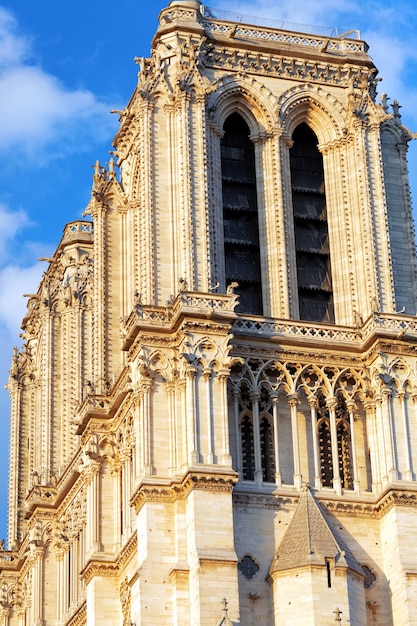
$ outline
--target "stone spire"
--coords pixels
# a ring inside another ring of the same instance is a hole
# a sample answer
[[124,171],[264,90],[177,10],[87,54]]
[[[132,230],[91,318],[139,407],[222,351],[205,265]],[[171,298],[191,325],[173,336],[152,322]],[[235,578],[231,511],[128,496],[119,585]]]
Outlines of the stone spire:
[[301,493],[296,511],[283,539],[270,568],[270,574],[284,570],[304,567],[310,565],[326,565],[326,559],[331,559],[335,566],[343,565],[363,576],[363,572],[358,562],[332,528],[327,520],[319,504],[306,485]]

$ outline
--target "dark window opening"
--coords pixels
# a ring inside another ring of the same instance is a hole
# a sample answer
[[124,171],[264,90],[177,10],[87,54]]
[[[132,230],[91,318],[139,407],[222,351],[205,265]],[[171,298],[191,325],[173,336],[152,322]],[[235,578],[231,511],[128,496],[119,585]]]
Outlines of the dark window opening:
[[338,447],[339,469],[341,481],[341,486],[345,489],[354,489],[353,475],[350,426],[348,413],[344,399],[341,395],[338,399],[338,404],[336,410],[337,437]]
[[222,179],[224,247],[226,286],[233,282],[238,282],[239,305],[236,310],[241,313],[263,314],[259,234],[254,145],[249,137],[249,127],[239,114],[235,113],[228,117],[224,125],[224,135],[221,141],[221,159]]
[[271,483],[275,481],[275,467],[274,450],[273,431],[271,423],[267,417],[262,417],[260,424],[260,433],[261,457],[263,480]]
[[332,587],[331,574],[331,566],[332,564],[330,559],[326,558],[325,561],[326,565],[327,579],[328,588],[330,588]]
[[[344,489],[354,489],[353,478],[352,451],[351,446],[351,436],[349,418],[344,398],[339,395],[336,410],[336,425],[339,475],[340,475],[341,485]],[[332,447],[329,410],[328,410],[324,396],[320,395],[318,400],[317,415],[317,430],[319,446],[321,477],[322,485],[326,487],[333,487],[333,468]]]
[[317,146],[317,138],[307,124],[303,123],[296,128],[292,136],[293,145],[290,151],[291,178],[297,272],[299,309],[300,320],[334,323],[333,296],[325,194],[323,160]]
[[253,481],[255,476],[254,440],[252,422],[250,417],[246,415],[242,420],[241,425],[242,453],[242,467],[243,479],[246,480]]

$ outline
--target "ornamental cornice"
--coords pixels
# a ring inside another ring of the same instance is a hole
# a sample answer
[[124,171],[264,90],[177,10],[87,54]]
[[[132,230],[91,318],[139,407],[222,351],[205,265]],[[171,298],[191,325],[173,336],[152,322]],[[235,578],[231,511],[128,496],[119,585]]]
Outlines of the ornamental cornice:
[[231,356],[250,357],[257,357],[267,359],[274,359],[282,361],[293,361],[302,365],[307,365],[313,362],[317,364],[324,365],[331,363],[345,368],[349,366],[356,367],[363,367],[363,358],[360,356],[335,354],[312,351],[307,352],[303,351],[288,350],[276,348],[268,348],[261,345],[255,346],[232,341],[232,347]]
[[80,572],[80,576],[84,581],[87,586],[95,576],[106,577],[112,577],[119,576],[128,561],[135,553],[137,549],[137,533],[133,533],[127,544],[125,545],[117,559],[111,560],[102,560],[99,558],[94,558],[90,559],[84,569]]
[[66,622],[66,626],[85,626],[87,622],[87,603],[85,600],[81,605],[76,611],[74,615]]
[[168,484],[154,484],[147,482],[142,482],[132,497],[130,503],[134,508],[137,514],[144,504],[148,502],[171,503],[188,498],[192,491],[197,490],[231,493],[238,479],[237,475],[234,471],[216,472],[190,470],[181,482],[172,482]]
[[404,489],[390,489],[377,504],[376,509],[379,517],[383,517],[387,513],[394,507],[399,506],[404,506],[408,508],[412,507],[413,509],[417,509],[417,492]]
[[[364,494],[364,498],[356,500],[349,499],[349,492],[344,492],[345,499],[331,498],[319,491],[314,493],[315,497],[329,514],[340,516],[380,519],[396,506],[412,507],[417,510],[417,491],[394,488],[390,487],[381,497],[373,494]],[[235,490],[233,494],[233,503],[235,507],[280,510],[291,512],[295,511],[299,498],[299,493],[285,494],[271,494],[247,493]]]
[[87,586],[95,576],[102,577],[114,577],[119,575],[119,569],[118,565],[116,561],[110,562],[100,560],[96,559],[91,559],[87,564],[83,570],[81,571],[80,576],[84,581]]
[[258,493],[250,494],[238,491],[234,491],[233,496],[233,503],[235,507],[276,510],[281,509],[287,511],[295,511],[298,502],[299,496],[297,495],[281,496],[283,495],[262,494]]
[[219,46],[212,42],[208,42],[202,46],[201,59],[206,67],[229,71],[242,72],[262,76],[317,83],[342,87],[347,87],[354,77],[362,79],[368,75],[368,67],[346,63],[346,58],[333,57],[331,61],[315,58],[308,50],[308,56],[300,53],[296,56],[291,55],[291,50],[285,50],[285,55],[281,49],[275,53],[267,52],[259,52],[259,49],[242,48],[240,40],[235,45]]

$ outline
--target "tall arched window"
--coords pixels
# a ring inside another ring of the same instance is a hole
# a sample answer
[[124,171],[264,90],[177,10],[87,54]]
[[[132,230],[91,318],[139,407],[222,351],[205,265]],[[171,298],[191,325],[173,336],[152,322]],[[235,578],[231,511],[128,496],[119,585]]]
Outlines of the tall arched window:
[[271,406],[270,391],[267,387],[263,386],[257,391],[251,391],[246,382],[242,382],[240,387],[239,404],[240,442],[237,444],[241,446],[241,471],[243,480],[271,483],[275,482],[275,459],[274,442],[273,419],[269,410]]
[[353,479],[352,456],[351,436],[349,418],[345,400],[342,396],[339,396],[336,411],[336,421],[338,448],[339,470],[341,482],[341,486],[345,489],[353,489]]
[[321,394],[318,399],[317,416],[317,430],[319,445],[320,459],[321,481],[322,485],[326,487],[332,487],[333,482],[333,469],[330,424],[329,412],[326,405],[325,399]]
[[249,128],[239,113],[234,113],[227,118],[224,127],[224,135],[221,141],[221,160],[223,207],[224,249],[226,284],[237,282],[239,286],[237,290],[240,300],[237,311],[242,313],[263,314],[262,297],[261,271],[258,216],[255,159],[254,146],[249,137]]
[[[338,466],[341,484],[344,489],[353,489],[352,449],[351,442],[351,436],[349,418],[345,400],[342,396],[338,396],[336,410],[336,425],[338,460]],[[319,445],[321,476],[322,485],[326,487],[332,487],[334,472],[333,465],[331,431],[329,411],[324,396],[320,395],[318,399],[317,414],[317,433]]]
[[307,124],[302,123],[295,130],[292,137],[293,143],[290,153],[291,179],[298,291],[299,309],[300,320],[334,322],[333,299],[325,194],[323,160],[317,146],[317,137]]
[[245,415],[241,421],[241,431],[242,453],[242,471],[243,479],[253,481],[255,477],[254,441],[253,426],[251,417],[249,415]]

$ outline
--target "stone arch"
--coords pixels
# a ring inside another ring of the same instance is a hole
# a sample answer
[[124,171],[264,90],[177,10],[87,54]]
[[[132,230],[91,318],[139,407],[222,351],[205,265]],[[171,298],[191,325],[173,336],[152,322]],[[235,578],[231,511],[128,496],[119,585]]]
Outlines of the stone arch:
[[172,380],[174,368],[172,363],[168,356],[164,352],[160,350],[156,350],[150,354],[149,359],[150,373],[150,377],[154,378],[159,374],[163,380],[168,381]]
[[325,398],[331,397],[333,395],[330,381],[328,379],[322,370],[314,364],[308,364],[298,374],[295,386],[297,390],[303,389],[308,397],[313,395],[316,396],[321,392]]
[[389,374],[392,378],[393,384],[398,388],[405,388],[408,383],[416,382],[412,378],[411,372],[409,367],[407,363],[401,358],[396,358],[390,365],[389,370]]
[[334,395],[341,394],[346,399],[353,399],[357,394],[362,400],[366,390],[366,381],[361,377],[360,373],[350,368],[346,368],[339,373],[334,382]]
[[208,100],[208,113],[214,127],[221,133],[225,120],[233,113],[239,113],[249,127],[251,138],[271,132],[275,124],[276,116],[276,98],[264,85],[255,79],[240,75],[227,75],[213,85],[213,91]]
[[262,380],[267,382],[271,390],[275,391],[281,388],[288,394],[290,394],[294,392],[293,386],[294,382],[286,368],[278,361],[272,359],[265,362],[262,368],[261,375]]
[[218,360],[218,348],[212,340],[208,337],[202,337],[194,346],[193,350],[196,357],[198,361],[202,367],[213,367],[216,362],[219,366]]
[[346,126],[345,122],[346,112],[340,102],[330,94],[319,87],[301,85],[283,93],[278,102],[279,110],[279,122],[286,136],[290,139],[295,128],[304,121],[313,131],[318,139],[319,145],[326,145],[330,143],[339,141],[344,137]]

